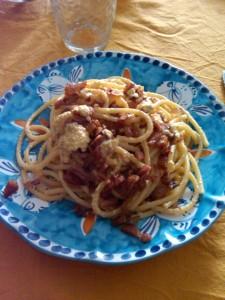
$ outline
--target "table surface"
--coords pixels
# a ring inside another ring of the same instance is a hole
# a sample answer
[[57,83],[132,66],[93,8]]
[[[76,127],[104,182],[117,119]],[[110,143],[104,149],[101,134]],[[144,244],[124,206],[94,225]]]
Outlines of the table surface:
[[[150,299],[217,300],[225,298],[225,213],[204,235],[190,244],[148,261],[131,265],[110,267],[62,260],[39,252],[28,245],[2,224],[0,224],[0,300],[34,300],[109,299],[136,299],[141,300]],[[198,0],[194,1],[176,0],[171,1],[159,0],[118,0],[117,13],[111,37],[106,49],[140,52],[165,59],[191,72],[208,85],[223,102],[225,98],[225,90],[222,83],[222,71],[225,67],[225,0]],[[7,5],[0,1],[0,34],[1,38],[0,55],[0,95],[14,83],[23,77],[31,70],[49,61],[71,55],[70,51],[66,49],[55,27],[51,14],[49,1],[34,0],[22,5]]]

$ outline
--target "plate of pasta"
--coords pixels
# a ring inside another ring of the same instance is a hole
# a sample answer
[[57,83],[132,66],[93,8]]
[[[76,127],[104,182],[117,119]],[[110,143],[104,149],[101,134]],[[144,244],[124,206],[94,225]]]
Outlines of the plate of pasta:
[[223,211],[225,206],[225,183],[221,180],[225,175],[225,152],[223,135],[225,131],[225,108],[208,88],[196,78],[185,71],[156,58],[135,54],[108,51],[92,53],[61,59],[38,68],[16,84],[0,98],[0,144],[0,218],[32,245],[46,253],[69,259],[110,264],[119,264],[138,261],[152,257],[192,241],[210,227]]

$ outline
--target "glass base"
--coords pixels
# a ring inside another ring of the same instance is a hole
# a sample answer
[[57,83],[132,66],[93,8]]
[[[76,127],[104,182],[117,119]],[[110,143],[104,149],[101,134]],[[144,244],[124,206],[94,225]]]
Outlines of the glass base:
[[108,40],[109,34],[103,31],[103,32],[96,26],[92,24],[87,24],[83,25],[79,24],[75,24],[77,25],[65,35],[64,40],[65,45],[71,50],[71,51],[80,53],[97,51],[98,50],[102,50],[106,45]]
[[102,50],[106,47],[106,44],[97,46],[90,48],[81,48],[71,44],[65,41],[64,42],[64,43],[67,48],[73,52],[78,53],[83,53],[94,52]]

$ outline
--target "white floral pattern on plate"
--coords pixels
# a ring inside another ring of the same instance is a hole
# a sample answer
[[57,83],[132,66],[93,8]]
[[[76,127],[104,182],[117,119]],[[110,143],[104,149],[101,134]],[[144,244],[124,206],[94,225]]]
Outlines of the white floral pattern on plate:
[[[12,180],[15,180],[17,184],[18,188],[17,192],[13,194],[10,196],[11,200],[21,206],[26,210],[28,210],[34,212],[40,212],[40,210],[49,206],[49,202],[43,201],[40,199],[32,195],[23,185],[21,176],[20,171],[16,165],[12,162],[6,159],[0,159],[0,173],[2,173],[9,176],[13,176],[13,177],[17,176],[17,178]],[[36,159],[33,156],[32,159]],[[4,190],[4,186],[2,190]]]
[[165,81],[157,88],[156,92],[164,96],[177,103],[186,109],[190,109],[189,110],[194,112],[199,115],[203,116],[207,116],[212,114],[212,110],[207,106],[199,104],[198,104],[193,105],[192,103],[193,99],[197,96],[198,91],[197,88],[193,87],[192,85],[174,81]]
[[[171,226],[175,229],[179,231],[184,231],[190,228],[193,222],[195,214],[197,213],[197,209],[199,204],[197,203],[192,210],[180,216],[173,216],[165,214],[159,214],[159,213],[146,219],[144,223],[139,227],[142,232],[150,234],[153,238],[156,235],[159,229],[160,225],[160,219],[165,219],[163,220],[171,221]],[[187,204],[191,199],[193,195],[193,191],[189,188],[187,187],[182,197],[179,202],[180,206]]]
[[65,85],[69,83],[74,83],[79,81],[83,74],[83,68],[80,64],[72,69],[69,75],[68,79],[62,76],[64,75],[60,72],[60,71],[56,69],[49,72],[48,76],[44,79],[38,87],[37,90],[38,95],[40,96],[43,102],[46,102],[55,96],[63,94]]

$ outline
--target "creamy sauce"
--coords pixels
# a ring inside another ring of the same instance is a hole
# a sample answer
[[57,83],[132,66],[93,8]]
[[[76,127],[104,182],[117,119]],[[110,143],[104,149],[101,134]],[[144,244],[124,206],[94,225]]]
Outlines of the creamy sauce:
[[65,126],[64,134],[60,137],[59,142],[60,151],[65,159],[66,161],[71,152],[80,149],[84,152],[86,150],[90,141],[90,139],[89,135],[87,131],[83,126],[76,123],[70,123]]
[[134,88],[132,88],[127,91],[128,96],[135,98],[138,98],[139,97],[138,92],[137,94]]
[[102,143],[100,147],[101,147],[101,152],[104,157],[107,157],[108,155],[113,153],[115,149],[118,145],[118,140],[116,139],[112,139],[108,140]]
[[113,138],[113,134],[110,130],[106,129],[103,129],[102,132],[104,135],[110,139]]
[[141,102],[138,106],[138,110],[139,109],[147,113],[150,113],[152,111],[153,107],[151,100],[148,98],[147,98]]
[[57,138],[57,135],[61,133],[64,127],[65,122],[69,119],[71,118],[72,114],[69,110],[68,112],[60,113],[62,114],[58,115],[55,121],[54,126],[52,131],[53,135],[53,137]]
[[61,132],[64,127],[65,122],[73,118],[73,111],[77,111],[82,117],[86,117],[90,116],[93,112],[93,108],[89,106],[85,105],[80,105],[78,106],[74,106],[72,111],[68,111],[60,114],[60,115],[57,116],[54,126],[54,129],[55,133]]
[[93,112],[93,108],[89,106],[85,105],[80,105],[76,107],[75,106],[74,110],[79,112],[80,115],[84,117],[86,117],[90,116]]

